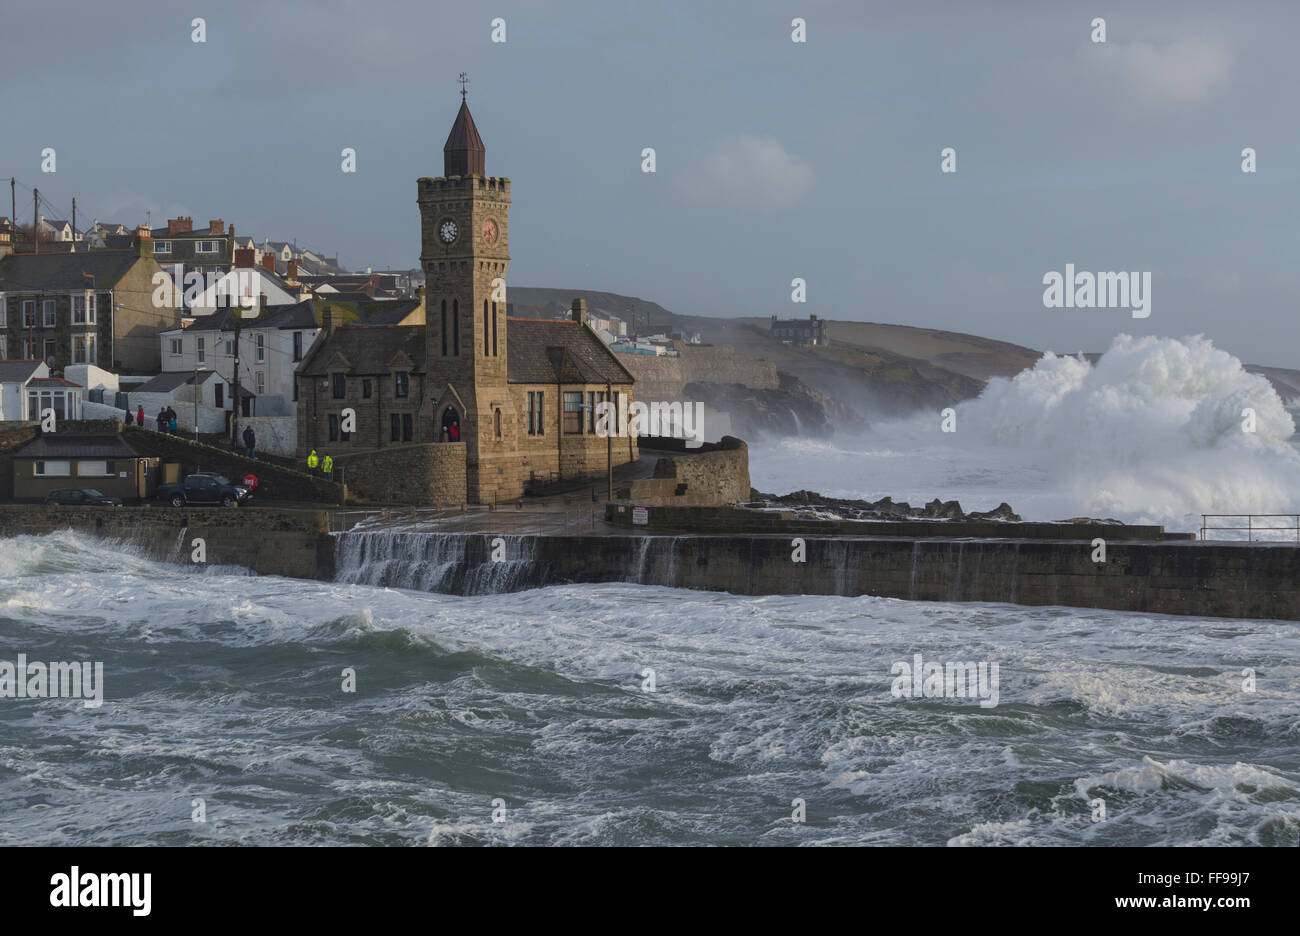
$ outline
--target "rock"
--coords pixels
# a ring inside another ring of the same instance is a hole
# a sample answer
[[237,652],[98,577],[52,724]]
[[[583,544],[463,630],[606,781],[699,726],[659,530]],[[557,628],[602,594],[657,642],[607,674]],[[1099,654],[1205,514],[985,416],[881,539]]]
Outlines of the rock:
[[967,515],[967,519],[974,520],[996,520],[1014,522],[1021,522],[1022,518],[1012,510],[1012,509],[1007,503],[1003,502],[998,507],[986,512],[973,512]]

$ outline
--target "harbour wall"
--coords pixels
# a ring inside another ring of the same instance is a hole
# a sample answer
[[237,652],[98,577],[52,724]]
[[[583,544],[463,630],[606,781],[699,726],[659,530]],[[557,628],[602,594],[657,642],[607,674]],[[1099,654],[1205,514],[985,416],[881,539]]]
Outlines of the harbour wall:
[[461,594],[482,594],[568,583],[628,582],[755,595],[773,594],[860,595],[949,602],[1003,602],[1220,617],[1300,620],[1300,546],[1292,544],[1108,541],[1106,563],[1093,562],[1093,546],[1086,540],[804,536],[802,554],[790,535],[495,535],[488,533],[330,532],[328,511],[141,508],[79,508],[0,506],[0,537],[47,533],[71,528],[127,544],[154,558],[190,564],[194,538],[204,538],[207,563],[245,566],[259,573]]

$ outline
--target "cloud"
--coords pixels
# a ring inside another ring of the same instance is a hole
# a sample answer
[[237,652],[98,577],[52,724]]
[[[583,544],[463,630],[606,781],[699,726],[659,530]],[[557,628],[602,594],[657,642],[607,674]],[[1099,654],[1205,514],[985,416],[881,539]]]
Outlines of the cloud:
[[765,212],[785,210],[797,204],[814,184],[814,173],[807,161],[786,151],[779,141],[772,138],[741,135],[721,140],[683,177],[680,184],[683,191],[691,200],[732,206],[746,211]]
[[1098,79],[1109,83],[1113,91],[1127,100],[1146,107],[1179,106],[1193,105],[1207,100],[1223,89],[1230,80],[1234,56],[1223,41],[1191,37],[1160,45],[1144,42],[1109,42],[1090,46],[1083,54],[1087,69]]

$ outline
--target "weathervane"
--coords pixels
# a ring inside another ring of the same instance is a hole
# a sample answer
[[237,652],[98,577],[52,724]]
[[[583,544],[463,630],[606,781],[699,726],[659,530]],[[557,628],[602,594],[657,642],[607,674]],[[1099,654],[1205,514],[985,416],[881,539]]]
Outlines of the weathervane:
[[461,72],[458,80],[462,87],[461,88],[462,99],[465,100],[467,91],[465,87],[469,81],[466,72]]

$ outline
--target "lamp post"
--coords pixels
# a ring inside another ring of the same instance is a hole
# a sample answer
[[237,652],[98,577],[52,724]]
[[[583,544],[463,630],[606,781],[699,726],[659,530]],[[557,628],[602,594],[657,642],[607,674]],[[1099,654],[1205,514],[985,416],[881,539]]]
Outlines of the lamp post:
[[198,375],[201,370],[206,372],[206,367],[201,368],[198,363],[197,348],[195,353],[194,384],[194,441],[198,443],[198,412],[200,388],[198,380]]

